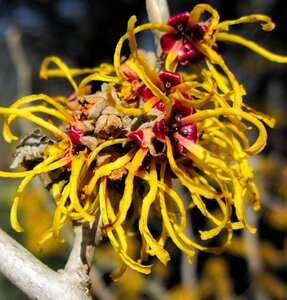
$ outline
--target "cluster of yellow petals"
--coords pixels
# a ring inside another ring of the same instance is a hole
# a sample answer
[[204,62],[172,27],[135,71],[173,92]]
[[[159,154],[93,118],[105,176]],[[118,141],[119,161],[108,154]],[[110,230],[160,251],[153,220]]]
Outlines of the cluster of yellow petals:
[[[136,17],[131,17],[128,23],[127,33],[118,41],[114,56],[114,65],[103,64],[96,68],[76,69],[68,68],[58,57],[49,57],[44,60],[40,72],[41,78],[58,77],[66,77],[72,86],[75,95],[84,96],[86,87],[93,81],[109,83],[106,96],[111,105],[124,115],[135,117],[147,114],[160,99],[166,106],[165,118],[170,116],[175,98],[187,107],[194,109],[194,113],[181,120],[182,125],[194,123],[202,135],[195,144],[178,133],[174,136],[182,146],[184,155],[178,158],[174,156],[172,142],[167,135],[165,139],[166,159],[161,162],[149,154],[149,149],[142,147],[126,136],[108,140],[100,144],[91,152],[84,150],[74,153],[71,139],[67,132],[67,128],[73,121],[73,115],[68,106],[66,97],[50,97],[46,95],[34,95],[21,98],[8,108],[0,108],[0,112],[4,117],[3,134],[6,141],[10,142],[18,138],[10,130],[11,122],[18,117],[27,119],[51,133],[58,142],[47,148],[44,159],[31,170],[15,172],[0,172],[0,177],[23,178],[14,197],[11,213],[11,222],[14,230],[23,231],[17,217],[17,209],[21,194],[30,181],[37,175],[63,169],[70,163],[70,177],[53,184],[51,191],[56,204],[52,229],[44,235],[42,242],[53,236],[58,237],[62,226],[69,220],[93,222],[100,216],[102,229],[125,264],[142,273],[150,273],[152,267],[148,257],[155,256],[165,265],[170,259],[170,255],[164,245],[169,237],[178,248],[184,252],[190,263],[195,249],[218,253],[231,242],[233,229],[247,228],[252,234],[256,231],[248,223],[245,213],[245,202],[250,201],[256,211],[260,208],[259,196],[254,182],[252,169],[248,163],[249,156],[259,153],[266,145],[267,135],[263,122],[272,128],[275,123],[274,119],[257,112],[246,105],[242,100],[246,93],[224,61],[222,57],[213,47],[217,42],[226,41],[240,44],[275,62],[286,63],[287,58],[272,54],[255,43],[228,32],[230,26],[242,23],[263,22],[262,30],[272,30],[274,26],[269,17],[261,15],[252,15],[233,20],[220,22],[218,12],[206,4],[199,4],[190,12],[192,22],[197,23],[206,10],[211,16],[207,22],[207,30],[202,41],[197,44],[197,50],[205,56],[204,64],[198,63],[181,70],[173,51],[168,54],[164,63],[164,70],[181,73],[184,81],[168,96],[159,88],[160,80],[157,71],[145,59],[137,47],[136,34],[146,30],[156,30],[167,34],[171,29],[169,25],[161,23],[149,23],[135,27]],[[124,63],[155,96],[137,107],[129,106],[127,102],[118,103],[112,95],[113,87],[124,86],[122,93],[128,94],[130,83],[123,70],[121,56],[122,47],[126,40],[129,44],[131,54]],[[193,240],[185,230],[190,211],[195,210],[210,221],[208,227],[199,232],[201,240],[209,240],[223,232],[225,239],[222,246],[210,247],[205,243],[200,244],[197,236]],[[91,165],[102,150],[108,150],[114,145],[134,144],[126,153],[114,160],[97,168],[91,176]],[[123,180],[123,191],[118,200],[114,195],[109,176],[114,170],[127,169],[127,174]],[[140,246],[139,256],[135,258],[129,256],[129,247],[130,239],[135,239]],[[156,237],[151,231],[150,223],[154,215],[161,221],[161,229]],[[189,197],[182,199],[179,193],[174,187],[175,183],[174,177],[188,191]],[[252,130],[258,136],[251,142],[245,133]],[[140,168],[148,156],[150,160],[146,171]],[[144,187],[143,195],[138,194],[138,179]],[[210,202],[217,207],[216,213],[208,209]],[[86,75],[79,83],[73,78]],[[53,62],[58,68],[49,68]],[[41,101],[41,105],[33,105],[37,101]]]

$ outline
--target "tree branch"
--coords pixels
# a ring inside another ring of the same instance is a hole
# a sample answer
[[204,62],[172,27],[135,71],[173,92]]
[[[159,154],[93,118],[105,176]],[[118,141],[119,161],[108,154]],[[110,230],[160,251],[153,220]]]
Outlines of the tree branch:
[[77,299],[85,300],[91,299],[87,288],[83,282],[85,283],[87,279],[87,275],[83,277],[81,273],[68,271],[64,270],[60,273],[53,270],[44,264],[17,242],[0,229],[0,272],[22,291],[25,294],[31,299],[41,299],[46,300],[55,299],[70,300]]
[[11,25],[5,33],[6,42],[9,50],[12,61],[16,70],[17,80],[17,98],[19,98],[30,94],[32,89],[32,72],[27,59],[25,52],[21,43],[22,34],[19,28]]
[[[150,22],[160,22],[165,23],[169,17],[169,10],[168,5],[166,0],[146,0],[146,8],[148,16]],[[157,54],[159,57],[161,53],[160,40],[162,33],[158,32],[159,31],[154,31],[154,36]]]
[[[75,222],[73,227],[74,231],[74,240],[71,253],[65,267],[65,272],[76,273],[80,273],[82,277],[89,274],[94,257],[96,245],[99,239],[98,235],[99,227],[98,228],[99,220],[99,215],[97,212],[97,217],[95,222],[87,223]],[[90,280],[87,278],[88,282]]]

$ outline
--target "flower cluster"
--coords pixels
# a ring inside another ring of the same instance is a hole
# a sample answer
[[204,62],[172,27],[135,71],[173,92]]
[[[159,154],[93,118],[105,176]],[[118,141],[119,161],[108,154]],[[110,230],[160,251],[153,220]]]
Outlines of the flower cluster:
[[[195,249],[217,253],[230,243],[234,230],[246,228],[253,234],[256,229],[250,226],[245,214],[245,203],[250,202],[257,211],[260,207],[258,192],[254,183],[252,169],[248,163],[248,158],[260,152],[265,147],[267,136],[264,123],[271,127],[276,123],[273,119],[248,107],[243,100],[246,92],[225,63],[217,47],[218,42],[227,41],[241,44],[271,60],[283,63],[287,62],[287,58],[273,54],[252,42],[228,32],[230,26],[242,23],[262,22],[263,30],[272,30],[275,24],[265,15],[252,15],[233,20],[220,22],[218,12],[207,4],[199,4],[192,10],[169,18],[167,23],[149,23],[136,26],[136,17],[132,16],[128,22],[127,33],[119,40],[115,50],[113,65],[103,64],[93,69],[69,69],[58,57],[49,57],[44,60],[39,75],[45,79],[49,77],[66,77],[74,89],[68,97],[51,97],[43,94],[23,97],[8,108],[0,108],[0,113],[4,116],[3,135],[7,142],[18,139],[10,130],[11,122],[17,117],[25,118],[42,127],[23,139],[17,149],[12,167],[22,164],[26,170],[17,172],[0,172],[1,177],[22,178],[12,205],[11,222],[14,229],[18,231],[23,230],[17,218],[17,209],[23,190],[36,175],[40,175],[46,187],[50,190],[56,205],[52,229],[44,235],[42,242],[53,236],[59,238],[60,230],[67,220],[78,222],[92,222],[98,219],[102,231],[122,259],[125,265],[146,274],[152,270],[151,257],[155,255],[164,265],[171,259],[166,244],[169,239],[192,261]],[[160,56],[138,49],[136,35],[145,30],[160,31],[162,52]],[[201,230],[192,234],[186,230],[192,216],[202,216],[206,222]],[[210,244],[209,240],[222,234],[222,245]],[[126,57],[121,54],[124,43],[128,43],[130,52]],[[136,242],[137,254],[129,249],[133,238]],[[100,90],[94,91],[93,85],[96,81],[102,83]],[[257,135],[252,141],[247,137],[250,131]],[[86,75],[79,83],[73,78]],[[206,20],[201,20],[205,13],[211,16]],[[58,68],[49,68],[54,63]],[[33,105],[37,100],[42,105]]]

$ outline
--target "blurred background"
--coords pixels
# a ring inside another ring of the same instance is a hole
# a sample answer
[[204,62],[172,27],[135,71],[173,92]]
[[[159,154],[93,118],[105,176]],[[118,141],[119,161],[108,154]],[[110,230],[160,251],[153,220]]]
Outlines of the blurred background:
[[[103,245],[96,255],[96,267],[93,273],[98,285],[95,291],[95,299],[246,299],[287,299],[287,241],[286,237],[287,223],[287,167],[286,163],[287,141],[286,137],[287,87],[287,66],[270,62],[246,49],[232,44],[219,45],[227,64],[247,90],[246,103],[258,110],[277,118],[276,129],[268,129],[269,136],[267,146],[262,154],[252,160],[262,200],[262,209],[257,216],[251,215],[253,222],[258,225],[259,232],[256,237],[243,233],[238,234],[232,247],[222,256],[212,256],[202,253],[197,256],[192,266],[183,264],[179,253],[174,253],[173,261],[165,268],[157,264],[153,275],[147,277],[129,271],[115,284],[109,278],[109,274],[117,262],[112,262],[107,252],[112,250]],[[145,0],[0,0],[0,106],[9,106],[19,97],[34,93],[46,93],[51,95],[68,94],[71,88],[61,79],[45,81],[39,79],[39,68],[44,56],[57,55],[70,67],[93,67],[102,62],[112,62],[114,50],[118,40],[125,32],[130,15],[136,15],[139,23],[147,22]],[[56,269],[63,267],[68,253],[68,245],[50,244],[44,251],[40,253],[35,242],[50,225],[49,205],[48,195],[36,183],[31,189],[22,208],[26,230],[25,234],[17,234],[10,228],[9,217],[12,198],[18,181],[0,179],[0,227],[10,234],[49,265]],[[276,24],[276,28],[271,32],[262,32],[259,25],[245,25],[234,28],[234,32],[255,41],[276,53],[287,55],[287,32],[286,28],[287,2],[283,0],[214,0],[204,2],[210,4],[219,11],[222,20],[239,18],[240,16],[257,13],[269,15]],[[4,278],[0,276],[0,300],[27,299]],[[0,170],[7,170],[11,164],[14,145],[7,145],[0,136]],[[202,1],[184,0],[169,0],[171,14],[188,11]],[[153,42],[149,35],[143,45]],[[25,133],[26,128],[15,128]],[[134,284],[130,287],[131,279]]]

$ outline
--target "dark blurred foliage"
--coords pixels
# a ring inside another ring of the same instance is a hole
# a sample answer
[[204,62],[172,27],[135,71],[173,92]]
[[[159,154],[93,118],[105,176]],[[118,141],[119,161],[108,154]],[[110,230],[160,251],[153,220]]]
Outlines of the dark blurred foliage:
[[[14,101],[19,95],[17,72],[11,56],[11,50],[7,44],[7,36],[14,27],[20,33],[21,45],[31,70],[31,85],[29,93],[39,93],[44,92],[57,94],[57,89],[68,89],[58,83],[51,79],[52,87],[47,81],[39,80],[38,75],[41,62],[45,56],[54,55],[58,56],[70,67],[93,67],[102,62],[112,62],[115,47],[118,40],[126,31],[127,21],[131,15],[137,15],[139,25],[147,21],[144,0],[0,0],[0,105],[5,106]],[[269,130],[268,144],[264,152],[269,158],[271,169],[263,168],[274,172],[268,174],[268,183],[264,187],[277,198],[278,184],[286,184],[279,175],[278,160],[286,169],[287,137],[286,115],[287,111],[287,67],[267,60],[240,46],[228,44],[219,45],[227,64],[247,90],[246,103],[251,106],[265,113],[277,117],[276,129]],[[235,32],[257,42],[273,52],[287,55],[287,32],[286,28],[287,0],[213,0],[208,1],[178,0],[169,0],[171,15],[184,11],[190,11],[194,5],[203,2],[208,3],[218,10],[222,20],[239,18],[241,16],[257,13],[268,14],[276,24],[276,28],[271,32],[262,32],[259,25],[245,25],[230,29]],[[235,291],[241,294],[247,289],[250,284],[244,259],[230,253],[228,260],[230,265],[237,265],[236,270],[231,266],[232,276],[235,280]],[[282,249],[285,233],[270,227],[263,217],[260,222],[261,238],[265,241],[272,241],[278,249]],[[175,268],[167,272],[172,275],[166,282],[169,287],[175,286],[181,278],[177,275],[179,270]],[[12,290],[6,295],[1,296],[1,290],[6,283],[0,282],[0,299],[20,299],[18,293]],[[200,254],[197,273],[201,273],[207,258],[205,254]],[[287,272],[279,268],[279,277],[286,280]],[[2,155],[0,168],[8,164]],[[179,266],[180,257],[176,254],[174,260],[179,262],[174,265]],[[5,213],[8,222],[9,207]],[[62,261],[60,257],[56,258],[56,264]],[[4,213],[1,207],[1,218]],[[142,46],[147,46],[145,41]],[[271,162],[277,161],[276,165]],[[246,299],[250,299],[247,294]]]

